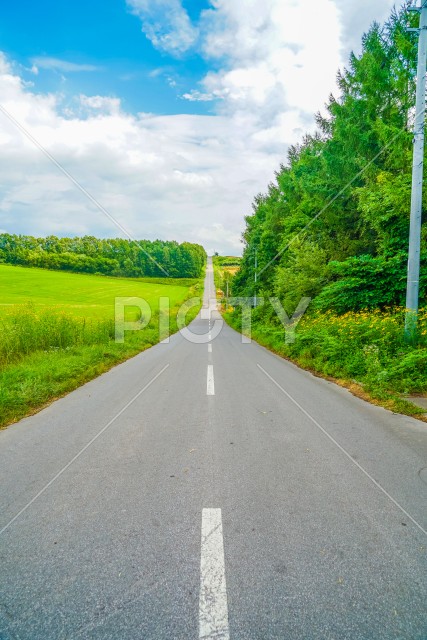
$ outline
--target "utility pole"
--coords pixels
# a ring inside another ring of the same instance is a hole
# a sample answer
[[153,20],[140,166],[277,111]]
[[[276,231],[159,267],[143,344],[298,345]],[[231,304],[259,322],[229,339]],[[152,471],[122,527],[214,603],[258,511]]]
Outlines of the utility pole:
[[255,285],[254,300],[254,307],[257,307],[257,269],[258,265],[257,260],[257,248],[255,248],[255,266],[254,281]]
[[417,75],[413,157],[410,226],[408,263],[405,323],[405,339],[408,343],[413,340],[416,332],[418,315],[419,297],[420,257],[421,233],[422,197],[424,149],[425,110],[426,70],[427,46],[427,0],[421,0],[421,7],[412,8],[411,10],[420,12],[419,29],[409,29],[409,31],[415,31],[419,32],[418,49]]

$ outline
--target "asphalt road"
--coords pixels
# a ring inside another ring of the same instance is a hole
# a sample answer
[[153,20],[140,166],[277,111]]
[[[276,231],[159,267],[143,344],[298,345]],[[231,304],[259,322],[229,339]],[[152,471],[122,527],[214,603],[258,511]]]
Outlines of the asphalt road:
[[427,638],[427,425],[367,404],[336,385],[312,376],[255,344],[242,344],[241,336],[225,325],[216,337],[218,312],[207,308],[207,299],[214,290],[210,266],[206,280],[205,309],[190,327],[199,342],[191,341],[179,334],[119,366],[43,410],[0,433],[0,640],[115,639],[119,640],[211,638],[217,640],[383,640]]

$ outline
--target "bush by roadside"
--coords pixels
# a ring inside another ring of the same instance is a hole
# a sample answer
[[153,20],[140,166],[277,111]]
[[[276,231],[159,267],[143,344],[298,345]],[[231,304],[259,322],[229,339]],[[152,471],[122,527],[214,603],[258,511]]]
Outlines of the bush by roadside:
[[[419,323],[419,340],[417,345],[412,346],[405,344],[403,339],[404,309],[395,309],[353,312],[337,315],[332,312],[308,312],[301,320],[296,329],[296,338],[294,344],[285,344],[285,330],[277,318],[261,307],[253,311],[252,336],[256,341],[279,354],[318,374],[336,379],[347,386],[357,388],[374,400],[390,409],[410,415],[425,413],[401,397],[410,394],[425,394],[427,390],[427,308],[421,309]],[[224,314],[227,321],[236,329],[241,329],[241,317],[239,309]]]

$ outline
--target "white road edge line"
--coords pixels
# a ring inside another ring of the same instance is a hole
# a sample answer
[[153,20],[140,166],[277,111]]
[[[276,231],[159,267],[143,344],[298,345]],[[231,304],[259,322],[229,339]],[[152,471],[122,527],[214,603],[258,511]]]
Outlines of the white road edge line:
[[201,542],[201,573],[199,607],[199,640],[229,640],[228,604],[227,599],[224,553],[221,508],[203,508],[202,513]]
[[313,418],[274,378],[264,370],[262,366],[257,363],[257,367],[273,382],[304,415],[350,460],[350,462],[354,465],[398,508],[421,532],[427,535],[427,531],[377,482],[343,447]]
[[213,365],[208,365],[207,368],[207,395],[215,395],[214,380],[214,376]]
[[208,353],[212,353],[212,345],[210,342],[208,345]]
[[155,376],[129,401],[104,427],[78,452],[53,478],[28,502],[26,506],[21,509],[0,531],[1,536],[31,505],[57,480],[82,454],[108,429],[133,403],[159,378],[170,365],[168,364]]

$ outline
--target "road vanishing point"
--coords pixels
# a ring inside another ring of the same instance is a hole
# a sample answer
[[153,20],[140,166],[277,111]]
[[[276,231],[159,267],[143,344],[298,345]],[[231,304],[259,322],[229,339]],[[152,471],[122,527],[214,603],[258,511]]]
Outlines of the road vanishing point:
[[241,335],[223,323],[216,309],[212,265],[209,259],[202,311],[184,334],[178,334],[118,366],[34,415],[0,432],[0,640],[427,640],[427,425],[364,402],[337,385],[309,374],[252,342],[243,344]]

